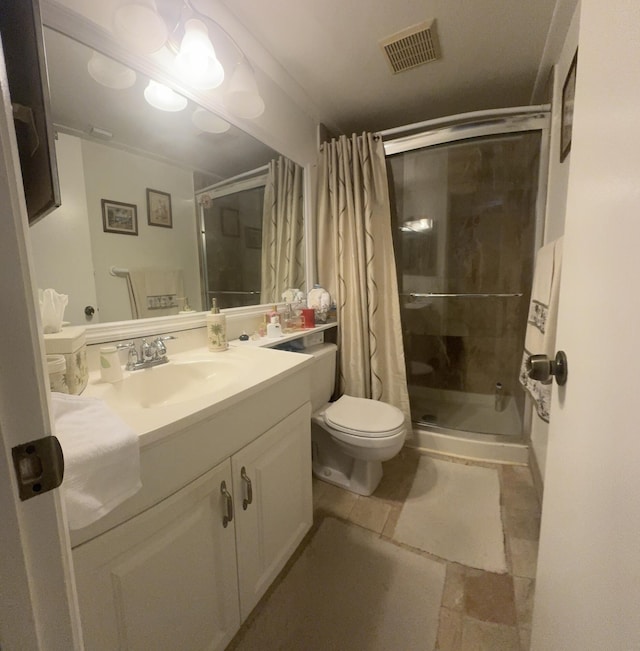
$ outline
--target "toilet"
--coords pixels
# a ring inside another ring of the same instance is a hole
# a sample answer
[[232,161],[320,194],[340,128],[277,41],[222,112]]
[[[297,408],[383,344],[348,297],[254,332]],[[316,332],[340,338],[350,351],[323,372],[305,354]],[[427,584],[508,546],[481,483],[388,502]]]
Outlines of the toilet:
[[344,395],[334,402],[328,402],[334,392],[337,348],[336,344],[321,344],[303,351],[314,357],[311,373],[312,394],[311,399],[313,412],[311,425],[313,474],[320,479],[361,495],[370,496],[378,485],[383,475],[382,462],[393,458],[402,448],[406,435],[406,430],[403,412],[394,406],[378,401]]

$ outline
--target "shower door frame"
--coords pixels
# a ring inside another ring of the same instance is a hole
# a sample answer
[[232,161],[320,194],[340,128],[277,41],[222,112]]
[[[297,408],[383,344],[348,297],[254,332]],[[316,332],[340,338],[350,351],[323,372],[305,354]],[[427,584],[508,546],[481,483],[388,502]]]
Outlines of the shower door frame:
[[[550,144],[550,105],[530,106],[471,112],[422,122],[378,132],[383,139],[386,157],[410,151],[482,137],[540,130],[541,134],[536,203],[534,246],[536,250],[542,245],[546,210]],[[507,439],[501,435],[470,432],[414,422],[413,440],[408,445],[461,456],[510,463],[528,463],[528,447],[525,441],[529,439],[531,430],[532,402],[526,396],[521,437]]]
[[[211,200],[253,189],[266,186],[268,178],[268,165],[246,172],[196,191],[195,195],[198,212],[198,228],[199,232],[198,247],[202,294],[201,298],[203,307],[206,312],[210,306],[211,294],[219,294],[219,292],[210,292],[207,262],[207,249],[205,215],[205,208],[200,198],[205,194]],[[236,295],[241,294],[252,295],[261,293],[257,292],[230,292]]]

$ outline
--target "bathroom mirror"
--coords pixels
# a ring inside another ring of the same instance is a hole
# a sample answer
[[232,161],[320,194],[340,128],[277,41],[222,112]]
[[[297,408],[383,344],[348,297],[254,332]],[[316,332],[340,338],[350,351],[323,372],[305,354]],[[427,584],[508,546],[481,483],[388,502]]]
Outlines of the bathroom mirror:
[[[186,308],[203,311],[216,291],[222,307],[278,301],[261,287],[263,203],[270,172],[289,162],[268,146],[184,98],[187,107],[178,111],[157,110],[143,98],[150,80],[138,71],[112,66],[89,47],[55,30],[44,28],[51,91],[52,117],[57,134],[56,147],[61,184],[62,206],[30,229],[37,287],[50,288],[70,296],[64,319],[74,325],[118,321],[141,317],[170,315]],[[152,270],[156,275],[145,282],[156,284],[136,311],[131,296],[137,283],[130,280],[141,270]],[[233,261],[233,267],[216,272],[225,261]],[[253,184],[253,196],[245,195],[247,183]],[[262,195],[254,194],[261,185]]]

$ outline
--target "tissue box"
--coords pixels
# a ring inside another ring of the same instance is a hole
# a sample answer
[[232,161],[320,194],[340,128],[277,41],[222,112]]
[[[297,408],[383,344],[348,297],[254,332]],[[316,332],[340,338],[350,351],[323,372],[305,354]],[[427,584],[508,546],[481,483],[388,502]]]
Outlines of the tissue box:
[[59,354],[64,356],[66,364],[65,378],[69,393],[77,395],[83,391],[88,382],[88,369],[86,351],[85,327],[64,327],[60,332],[44,335],[45,349],[47,355]]

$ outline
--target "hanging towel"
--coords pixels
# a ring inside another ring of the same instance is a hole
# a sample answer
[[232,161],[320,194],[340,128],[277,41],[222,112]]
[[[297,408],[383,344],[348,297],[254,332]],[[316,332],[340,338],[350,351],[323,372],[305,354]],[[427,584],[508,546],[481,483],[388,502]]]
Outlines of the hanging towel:
[[181,269],[148,269],[129,270],[127,283],[133,318],[139,318],[177,314],[179,309],[178,299],[184,297],[184,290],[183,273]]
[[64,454],[65,471],[62,487],[70,529],[80,529],[98,520],[135,493],[141,488],[139,443],[137,435],[100,399],[53,392],[52,397],[52,411],[56,433]]
[[527,375],[526,362],[531,354],[546,354],[549,359],[555,358],[555,346],[558,304],[562,257],[562,237],[539,249],[536,258],[530,306],[525,337],[525,344],[519,378],[521,383],[533,398],[538,416],[548,424],[552,381],[544,383],[532,379]]

